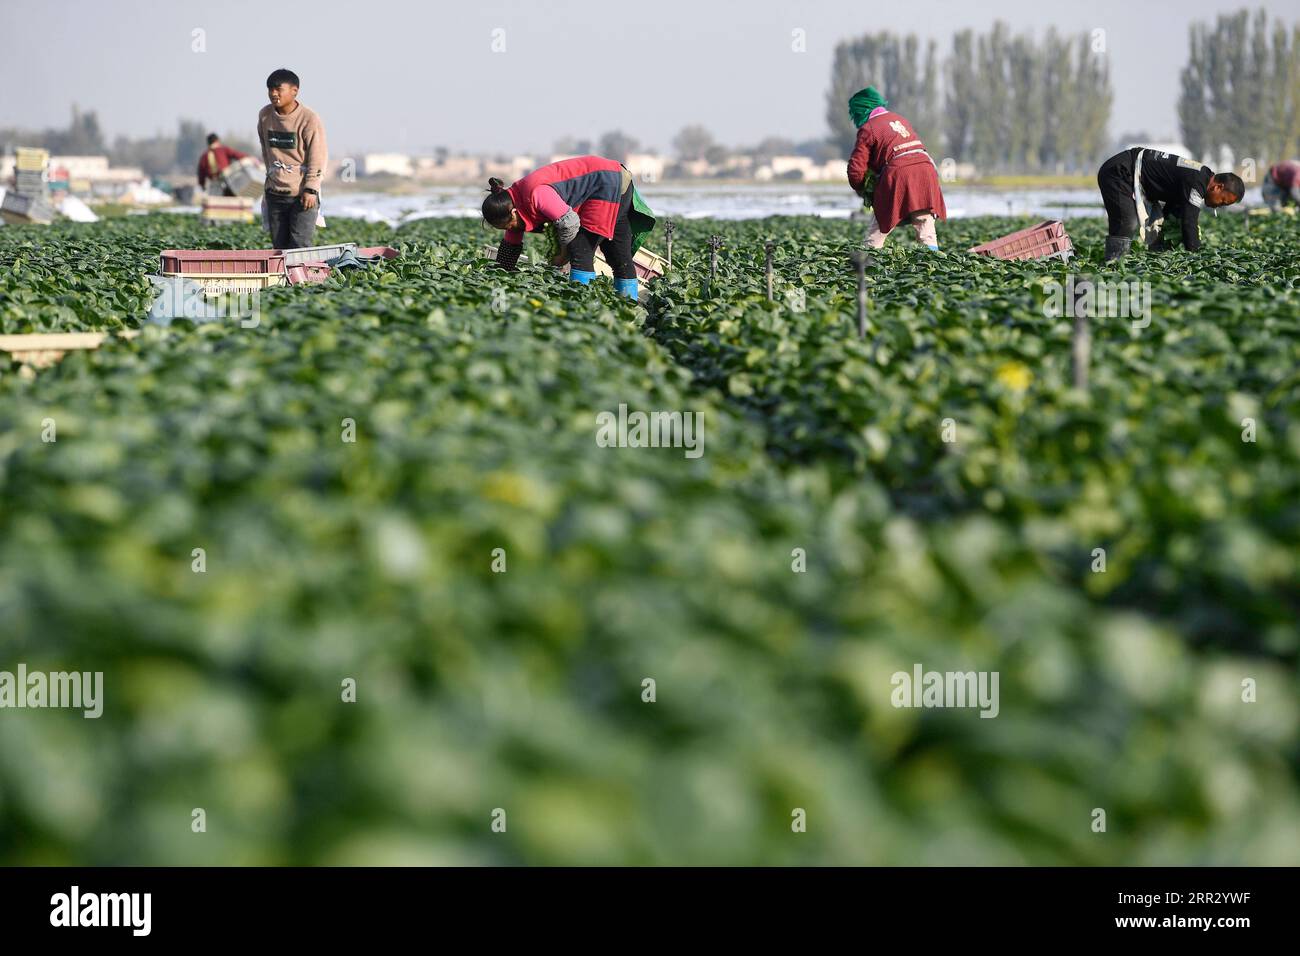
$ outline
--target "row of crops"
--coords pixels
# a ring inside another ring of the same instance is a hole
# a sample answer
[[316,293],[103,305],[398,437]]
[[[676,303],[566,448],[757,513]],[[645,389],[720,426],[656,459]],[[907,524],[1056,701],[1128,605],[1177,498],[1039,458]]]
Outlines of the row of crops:
[[[1202,255],[1131,256],[1126,274],[1152,284],[1152,324],[1094,323],[1090,395],[1069,390],[1070,320],[1045,318],[1042,301],[1064,266],[986,262],[900,243],[871,265],[868,336],[853,334],[855,224],[805,219],[679,225],[672,272],[638,306],[540,270],[489,272],[476,252],[489,237],[472,221],[422,220],[400,228],[332,222],[329,237],[399,247],[402,258],[317,285],[268,290],[259,326],[180,323],[68,357],[30,380],[0,369],[0,667],[104,672],[104,714],[0,710],[0,861],[7,863],[1290,863],[1300,857],[1297,660],[1300,655],[1300,318],[1294,222],[1209,221]],[[141,326],[159,249],[261,244],[252,226],[207,231],[178,218],[151,215],[82,226],[0,230],[0,334]],[[892,707],[890,675],[919,663],[930,669],[999,671],[1000,713]],[[596,415],[619,408],[703,412],[706,453],[597,446]],[[1007,230],[1008,221],[950,222],[940,239],[952,251]],[[766,300],[762,242],[776,240],[775,302]],[[1080,247],[1100,248],[1101,223],[1071,224]],[[723,236],[717,277],[710,282],[707,238]],[[1257,682],[1258,701],[1242,703],[1243,678]],[[793,809],[806,811],[807,832],[791,831]],[[356,680],[356,702],[340,699],[343,679]]]

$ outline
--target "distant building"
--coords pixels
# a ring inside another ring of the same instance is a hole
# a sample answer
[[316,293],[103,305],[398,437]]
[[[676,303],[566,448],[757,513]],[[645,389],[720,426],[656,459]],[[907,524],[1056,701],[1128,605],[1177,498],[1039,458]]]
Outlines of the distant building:
[[484,162],[477,156],[457,156],[441,155],[437,157],[422,157],[417,160],[416,175],[423,180],[444,183],[461,183],[478,182],[485,179],[482,173]]
[[628,155],[624,164],[636,179],[642,182],[649,183],[657,182],[663,178],[667,163],[663,157],[655,154],[639,153]]
[[810,157],[795,155],[771,157],[767,162],[754,170],[754,178],[759,181],[788,180],[798,180],[806,182],[824,182],[845,180],[846,174],[846,164],[844,160],[834,160],[820,164]]
[[344,182],[350,182],[354,180],[357,174],[356,161],[353,157],[335,157],[331,156],[327,160],[322,179]]
[[481,179],[485,180],[490,177],[501,178],[507,185],[526,175],[536,167],[532,156],[517,155],[509,158],[495,158],[483,161]]
[[712,166],[706,158],[679,162],[674,168],[675,172],[679,175],[691,178],[702,178],[711,175],[713,171]]
[[404,177],[415,175],[411,157],[405,154],[393,153],[371,153],[363,155],[362,164],[362,173],[367,176],[383,174]]
[[847,182],[847,160],[837,159],[819,164],[815,164],[805,172],[805,181],[816,182]]
[[529,155],[516,155],[511,161],[513,179],[521,178],[534,170],[539,164],[533,156]]
[[109,171],[109,159],[105,156],[50,156],[49,167],[52,175],[61,170],[66,171],[66,177],[73,180],[82,179],[92,180],[106,176]]
[[153,204],[168,201],[159,197],[160,191],[153,188],[148,177],[141,168],[134,167],[107,168],[102,173],[87,181],[90,188],[90,194],[98,199],[115,200],[131,203],[139,202]]
[[773,156],[768,163],[774,178],[788,178],[797,173],[802,178],[807,178],[807,174],[816,165],[810,157],[798,155],[789,155],[785,156]]

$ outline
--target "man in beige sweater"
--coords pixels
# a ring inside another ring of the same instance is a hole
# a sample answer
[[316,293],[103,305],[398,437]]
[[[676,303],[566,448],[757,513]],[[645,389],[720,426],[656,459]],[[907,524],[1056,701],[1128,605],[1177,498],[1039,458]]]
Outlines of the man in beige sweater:
[[274,249],[297,248],[312,245],[320,200],[320,186],[327,160],[327,145],[324,127],[316,113],[297,101],[299,77],[291,71],[281,68],[271,73],[267,79],[269,105],[259,111],[258,133],[266,169],[265,196],[266,223]]

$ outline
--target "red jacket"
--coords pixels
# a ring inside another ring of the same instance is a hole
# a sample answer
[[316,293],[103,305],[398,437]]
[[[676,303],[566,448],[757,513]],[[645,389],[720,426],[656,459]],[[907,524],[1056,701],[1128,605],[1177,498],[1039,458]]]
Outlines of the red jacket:
[[1269,170],[1269,174],[1275,184],[1284,191],[1290,191],[1295,184],[1297,178],[1300,174],[1300,164],[1295,161],[1285,161],[1272,166]]
[[946,211],[936,169],[922,142],[906,119],[888,110],[877,111],[859,128],[855,147],[848,164],[849,185],[856,191],[860,190],[868,169],[879,177],[872,197],[872,207],[881,231],[887,233],[912,213],[929,210],[940,219],[946,219]]
[[232,161],[248,158],[245,154],[219,143],[209,148],[201,155],[198,165],[198,183],[200,187],[204,187],[208,179],[217,179],[222,171],[228,167]]
[[[539,168],[511,185],[508,190],[514,205],[529,232],[539,230],[549,221],[540,212],[532,194],[540,186],[549,185],[560,198],[578,213],[582,228],[603,237],[612,239],[623,191],[624,170],[620,162],[596,156],[584,156],[560,161]],[[507,234],[506,241],[515,241]]]

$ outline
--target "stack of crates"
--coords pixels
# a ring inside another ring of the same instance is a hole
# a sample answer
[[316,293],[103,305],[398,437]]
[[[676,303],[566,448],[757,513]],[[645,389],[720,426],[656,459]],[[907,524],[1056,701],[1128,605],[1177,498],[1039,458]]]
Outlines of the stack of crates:
[[17,148],[16,153],[15,182],[15,191],[20,195],[34,197],[41,196],[48,197],[48,174],[49,152],[43,149],[33,148]]
[[34,148],[17,148],[13,190],[7,190],[3,202],[0,206],[0,218],[10,224],[37,223],[46,225],[54,219],[55,211],[50,202],[48,169],[49,155],[47,150]]
[[254,200],[240,196],[231,197],[206,196],[202,197],[201,222],[208,224],[241,223],[252,223],[254,219]]
[[212,296],[230,292],[248,292],[287,284],[284,252],[272,249],[254,250],[166,250],[161,253],[160,277],[193,281],[202,288],[205,295]]

